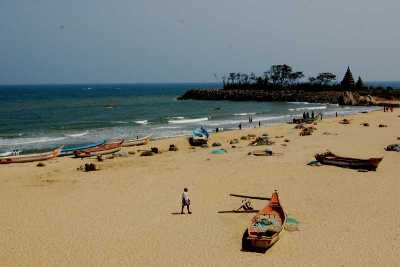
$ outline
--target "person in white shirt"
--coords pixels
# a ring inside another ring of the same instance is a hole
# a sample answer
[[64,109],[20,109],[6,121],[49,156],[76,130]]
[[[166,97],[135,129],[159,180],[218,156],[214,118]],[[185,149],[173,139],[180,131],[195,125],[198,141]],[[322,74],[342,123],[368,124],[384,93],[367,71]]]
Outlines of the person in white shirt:
[[190,200],[188,192],[188,189],[186,188],[184,188],[184,192],[182,194],[182,203],[181,214],[184,214],[184,210],[183,212],[185,206],[187,207],[188,213],[189,214],[193,213],[190,210]]

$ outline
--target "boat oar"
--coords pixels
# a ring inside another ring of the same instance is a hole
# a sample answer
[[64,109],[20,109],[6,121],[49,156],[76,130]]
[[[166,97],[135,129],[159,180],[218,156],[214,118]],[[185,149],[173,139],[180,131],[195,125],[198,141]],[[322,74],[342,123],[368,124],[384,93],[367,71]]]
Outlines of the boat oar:
[[271,200],[271,198],[267,197],[262,197],[250,196],[244,195],[234,194],[230,194],[230,196],[235,197],[246,198],[251,199],[266,200]]
[[228,210],[226,211],[218,211],[218,213],[255,213],[260,211],[258,210],[240,210],[242,211],[234,210]]

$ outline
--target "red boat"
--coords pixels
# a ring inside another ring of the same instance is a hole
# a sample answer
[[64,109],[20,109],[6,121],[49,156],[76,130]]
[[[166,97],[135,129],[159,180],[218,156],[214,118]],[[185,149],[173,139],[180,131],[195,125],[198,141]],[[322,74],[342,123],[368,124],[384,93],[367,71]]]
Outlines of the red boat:
[[117,140],[113,140],[108,142],[104,144],[98,145],[98,146],[86,149],[75,151],[74,154],[77,157],[83,158],[84,157],[89,157],[103,155],[115,153],[121,150],[122,146],[122,144],[124,141],[123,139],[119,139]]
[[286,215],[280,203],[279,197],[277,191],[275,190],[268,205],[261,210],[252,218],[248,227],[243,236],[242,245],[243,250],[261,249],[265,250],[271,246],[279,240],[279,236],[285,226],[286,222]]

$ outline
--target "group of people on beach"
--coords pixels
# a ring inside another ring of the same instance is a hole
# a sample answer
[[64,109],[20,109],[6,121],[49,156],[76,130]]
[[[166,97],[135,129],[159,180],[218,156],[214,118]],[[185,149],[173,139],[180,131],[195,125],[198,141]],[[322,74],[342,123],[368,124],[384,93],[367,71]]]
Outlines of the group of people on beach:
[[[250,115],[248,120],[249,124],[252,124],[253,122],[253,117],[251,116]],[[240,130],[242,130],[242,123],[239,123],[238,128]],[[261,128],[261,121],[258,121],[258,127]]]
[[393,112],[393,106],[384,106],[384,112],[390,112],[388,111]]
[[310,119],[314,119],[315,117],[314,111],[311,112],[311,117],[309,113],[310,112],[303,112],[303,119],[306,120],[312,118]]

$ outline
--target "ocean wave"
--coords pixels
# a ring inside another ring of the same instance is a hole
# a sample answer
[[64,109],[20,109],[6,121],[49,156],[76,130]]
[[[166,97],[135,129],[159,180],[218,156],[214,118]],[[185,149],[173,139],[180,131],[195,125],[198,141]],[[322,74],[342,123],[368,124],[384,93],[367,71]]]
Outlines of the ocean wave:
[[120,124],[127,124],[130,122],[126,121],[113,121],[113,123]]
[[208,121],[209,118],[208,117],[204,117],[202,118],[186,119],[170,120],[168,120],[168,123],[174,124],[178,124],[193,123],[205,121]]
[[84,131],[84,132],[72,134],[65,134],[65,136],[72,137],[72,138],[81,137],[86,135],[90,132],[88,131]]
[[161,129],[159,130],[166,129],[179,129],[182,127],[176,126],[158,126],[160,127],[156,127],[152,129]]
[[294,108],[290,108],[287,110],[291,111],[295,111],[308,110],[320,110],[328,108],[325,106],[311,106],[313,107],[308,107]]
[[172,117],[169,117],[172,119],[181,120],[185,118],[184,116],[176,116]]
[[289,104],[297,104],[295,105],[300,104],[305,104],[306,105],[311,103],[308,102],[286,102]]
[[134,121],[134,123],[144,125],[148,124],[148,120],[136,120],[138,121]]
[[38,137],[36,138],[26,138],[6,139],[1,139],[0,137],[0,146],[12,146],[27,145],[31,144],[48,143],[52,143],[62,141],[60,140],[64,140],[68,137]]
[[235,113],[232,115],[237,116],[244,116],[255,115],[258,113],[254,112],[251,112],[247,113]]

